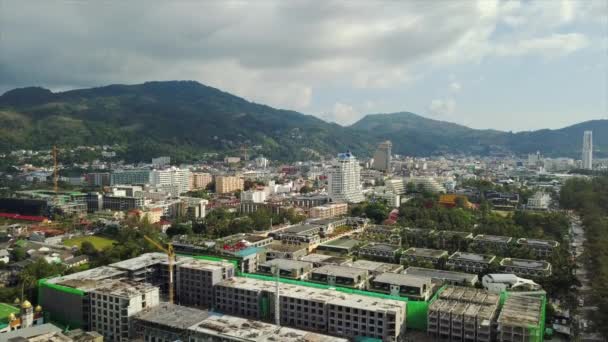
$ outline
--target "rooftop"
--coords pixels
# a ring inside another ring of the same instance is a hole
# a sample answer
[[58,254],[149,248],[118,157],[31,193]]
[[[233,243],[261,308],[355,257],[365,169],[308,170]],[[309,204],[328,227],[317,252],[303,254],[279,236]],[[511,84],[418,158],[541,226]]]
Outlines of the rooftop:
[[357,245],[361,243],[361,241],[353,239],[347,237],[343,237],[332,241],[321,244],[320,246],[325,246],[333,248],[347,249],[349,250],[353,248]]
[[537,297],[531,297],[511,294],[506,300],[498,318],[498,323],[501,325],[514,326],[518,326],[526,328],[539,326],[541,317],[542,299]]
[[507,243],[511,242],[513,238],[512,237],[504,236],[488,235],[480,234],[475,236],[474,240],[479,241],[491,242],[500,243]]
[[[184,258],[179,262],[178,266],[191,269],[208,270],[228,268],[233,268],[234,266],[233,264],[227,261],[217,261],[198,259],[188,258]],[[166,259],[163,263],[168,262]]]
[[99,286],[92,292],[106,294],[118,297],[122,297],[131,298],[143,295],[141,294],[156,289],[158,292],[158,288],[149,284],[132,281],[124,280],[119,280],[107,279],[99,282]]
[[374,282],[386,283],[396,285],[416,287],[421,287],[424,285],[431,286],[431,278],[419,276],[403,274],[393,273],[382,273],[374,278],[373,281]]
[[468,282],[475,282],[478,280],[478,276],[476,274],[472,274],[459,272],[440,270],[426,268],[416,267],[410,266],[402,273],[407,274],[429,277],[435,279],[455,281],[459,282],[463,281]]
[[119,277],[125,274],[125,272],[109,266],[103,266],[68,275],[54,278],[48,280],[48,283],[60,285],[78,289],[84,291],[89,291],[98,287],[100,281],[107,279]]
[[274,242],[264,248],[268,251],[289,252],[293,252],[305,249],[307,248],[307,245],[306,245],[284,244],[279,242],[277,243]]
[[157,306],[145,309],[137,315],[137,319],[143,321],[179,329],[186,329],[198,323],[209,316],[209,313],[205,310],[200,310],[184,306],[162,302]]
[[319,274],[334,275],[334,276],[354,278],[360,276],[367,276],[369,271],[362,269],[345,266],[331,265],[326,265],[313,270],[312,273]]
[[[385,310],[399,308],[405,309],[405,302],[391,299],[380,299],[362,295],[345,293],[329,289],[322,289],[305,286],[301,286],[282,283],[280,287],[281,296],[304,299],[319,302],[329,303],[337,305],[357,307],[358,309],[365,308],[368,310]],[[241,289],[247,289],[255,291],[274,291],[275,283],[271,281],[260,280],[251,278],[235,277],[217,284],[223,286]]]
[[311,231],[318,231],[319,229],[320,228],[316,225],[307,224],[303,224],[301,225],[297,225],[289,227],[278,233],[283,234],[287,233],[290,234],[306,234]]
[[286,327],[281,327],[271,324],[223,314],[213,313],[201,322],[192,326],[189,330],[203,334],[208,335],[225,337],[226,336],[254,342],[268,342],[272,341],[291,342],[321,342],[326,341],[347,342],[347,339],[324,335]]
[[260,266],[265,266],[269,267],[272,266],[276,266],[280,268],[281,269],[293,269],[308,268],[312,268],[312,263],[303,261],[300,261],[288,259],[283,259],[277,258],[260,264]]
[[438,234],[442,236],[449,237],[453,237],[457,236],[463,238],[473,238],[473,236],[471,232],[459,231],[437,231]]
[[526,259],[508,258],[504,258],[500,263],[501,266],[511,266],[528,268],[539,269],[545,270],[551,268],[551,264],[545,261],[533,260]]
[[162,253],[146,253],[134,258],[129,259],[108,265],[113,267],[129,271],[133,271],[152,266],[159,263],[163,261],[167,261],[167,255]]
[[402,254],[405,255],[410,255],[414,256],[425,257],[440,258],[446,255],[447,255],[447,251],[441,250],[432,249],[424,248],[415,248],[413,247],[408,249]]
[[454,252],[449,258],[449,260],[461,260],[477,262],[482,263],[491,263],[496,257],[497,256],[491,255],[479,254],[463,252]]
[[337,218],[333,217],[335,218],[328,218],[315,220],[308,222],[312,225],[325,225],[345,220],[345,218]]
[[523,244],[535,246],[543,246],[555,248],[560,245],[557,241],[551,240],[532,239],[526,238],[521,238],[517,240],[518,245],[519,244]]
[[364,269],[370,272],[395,272],[403,268],[402,266],[397,264],[385,263],[366,260],[360,259],[349,264],[349,266],[356,268]]
[[381,251],[392,253],[400,249],[400,247],[399,246],[382,243],[371,243],[361,247],[362,251],[364,249],[372,250]]

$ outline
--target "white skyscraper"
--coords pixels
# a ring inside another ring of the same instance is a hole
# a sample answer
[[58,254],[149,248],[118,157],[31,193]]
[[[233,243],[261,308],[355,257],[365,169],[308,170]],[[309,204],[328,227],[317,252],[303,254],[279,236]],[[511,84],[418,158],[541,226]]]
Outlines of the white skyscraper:
[[338,202],[359,203],[365,200],[362,192],[360,178],[360,166],[356,158],[349,152],[338,154],[337,165],[333,166],[328,175],[328,194],[333,202]]
[[593,150],[592,131],[585,131],[583,136],[582,159],[582,165],[583,169],[592,170],[593,154]]

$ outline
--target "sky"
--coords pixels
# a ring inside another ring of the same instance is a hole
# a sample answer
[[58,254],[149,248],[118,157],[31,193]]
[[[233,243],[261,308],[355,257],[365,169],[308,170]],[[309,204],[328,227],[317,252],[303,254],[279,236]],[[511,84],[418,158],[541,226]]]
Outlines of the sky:
[[472,127],[517,131],[561,127],[586,120],[608,118],[608,0],[571,0],[505,1],[483,0],[391,1],[369,0],[343,1],[322,0],[192,1],[72,1],[40,1],[0,0],[0,94],[15,87],[41,86],[57,91],[119,83],[132,84],[155,80],[195,80],[256,102],[313,115],[344,125],[350,125],[367,114],[409,111],[430,118],[454,122]]

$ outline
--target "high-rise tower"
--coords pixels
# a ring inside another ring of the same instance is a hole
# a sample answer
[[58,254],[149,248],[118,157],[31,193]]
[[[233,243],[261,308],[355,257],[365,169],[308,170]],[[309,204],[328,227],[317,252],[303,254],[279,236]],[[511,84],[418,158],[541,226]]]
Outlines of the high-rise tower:
[[391,156],[391,152],[392,144],[390,141],[386,141],[379,144],[379,145],[375,153],[374,152],[374,157],[373,168],[380,171],[386,172],[390,172]]
[[356,158],[350,152],[338,154],[337,165],[333,166],[328,175],[328,194],[333,202],[361,203],[365,199],[362,192],[360,180],[360,166]]
[[593,154],[593,148],[592,131],[585,131],[583,136],[582,159],[582,165],[583,169],[592,170]]

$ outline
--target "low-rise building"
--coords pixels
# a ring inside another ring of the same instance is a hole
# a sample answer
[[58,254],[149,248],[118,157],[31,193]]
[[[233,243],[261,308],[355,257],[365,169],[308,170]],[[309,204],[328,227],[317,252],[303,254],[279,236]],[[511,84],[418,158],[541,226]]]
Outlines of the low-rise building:
[[559,242],[552,240],[546,240],[525,238],[521,238],[517,240],[517,245],[525,247],[529,249],[538,257],[547,257],[551,255],[555,249],[559,246]]
[[271,236],[275,239],[287,244],[318,243],[320,240],[320,227],[315,225],[305,224],[292,226],[280,231],[270,233],[269,236]]
[[431,269],[427,268],[416,267],[410,266],[402,273],[406,274],[426,277],[430,277],[434,283],[441,285],[445,284],[449,285],[466,286],[474,286],[479,280],[478,275],[474,274],[451,271]]
[[310,217],[318,219],[325,219],[339,216],[346,215],[348,211],[348,205],[345,203],[332,203],[330,204],[325,204],[321,206],[315,206],[310,209]]
[[348,255],[352,254],[356,246],[360,245],[363,242],[347,237],[343,237],[341,238],[324,243],[320,244],[316,249],[317,253],[327,254],[332,255]]
[[541,191],[537,191],[533,196],[529,198],[527,204],[526,209],[533,210],[548,210],[551,202],[551,196],[547,193]]
[[473,253],[459,252],[454,252],[448,259],[446,266],[451,269],[458,270],[465,272],[474,273],[479,273],[487,271],[489,269],[490,265],[496,258],[496,256],[492,255],[477,254]]
[[316,253],[312,253],[301,257],[298,260],[307,262],[312,263],[314,268],[316,268],[327,265],[333,265],[344,266],[350,265],[353,259],[352,257],[341,257]]
[[308,262],[288,259],[273,259],[259,265],[258,266],[257,274],[258,273],[269,275],[275,275],[275,268],[279,270],[280,277],[285,278],[298,279],[302,279],[313,269],[313,264]]
[[284,244],[280,242],[273,242],[273,243],[265,247],[265,260],[271,260],[279,258],[282,259],[286,259],[297,260],[302,257],[306,255],[308,251],[308,244]]
[[382,243],[370,243],[360,248],[358,254],[359,257],[364,258],[375,260],[379,260],[389,262],[393,262],[397,261],[398,255],[401,249],[399,246]]
[[223,176],[219,175],[215,177],[215,192],[218,194],[232,193],[238,190],[244,190],[244,182],[242,178],[237,176]]
[[513,237],[480,234],[474,237],[474,241],[475,245],[487,251],[491,250],[496,251],[504,251],[508,249],[509,245],[513,241]]
[[437,248],[453,251],[466,249],[466,248],[473,239],[473,234],[469,232],[459,231],[449,231],[445,230],[443,231],[436,231],[435,233],[437,237],[436,244],[437,242]]
[[345,266],[339,266],[327,265],[313,270],[310,272],[309,281],[335,286],[357,288],[365,288],[370,273],[366,270]]
[[348,266],[367,270],[370,274],[375,275],[388,272],[393,273],[398,273],[403,270],[403,266],[399,264],[385,263],[360,259],[353,262],[348,263]]
[[433,286],[430,278],[396,273],[383,273],[376,276],[371,280],[368,289],[371,291],[393,295],[407,297],[414,300],[428,300],[432,293]]
[[401,264],[424,264],[428,263],[434,265],[435,267],[440,266],[444,259],[448,257],[448,252],[444,250],[440,250],[424,248],[417,248],[413,247],[408,249],[402,254],[401,259]]
[[497,321],[498,323],[497,329],[498,333],[497,340],[501,342],[522,342],[534,340],[545,332],[541,330],[541,320],[543,319],[542,310],[543,303],[541,298],[537,297],[525,296],[515,294],[511,294],[505,301]]
[[509,273],[513,273],[519,276],[526,277],[534,277],[534,278],[550,276],[552,272],[552,268],[551,264],[545,261],[531,260],[525,259],[507,258],[501,259],[500,266],[502,272]]

